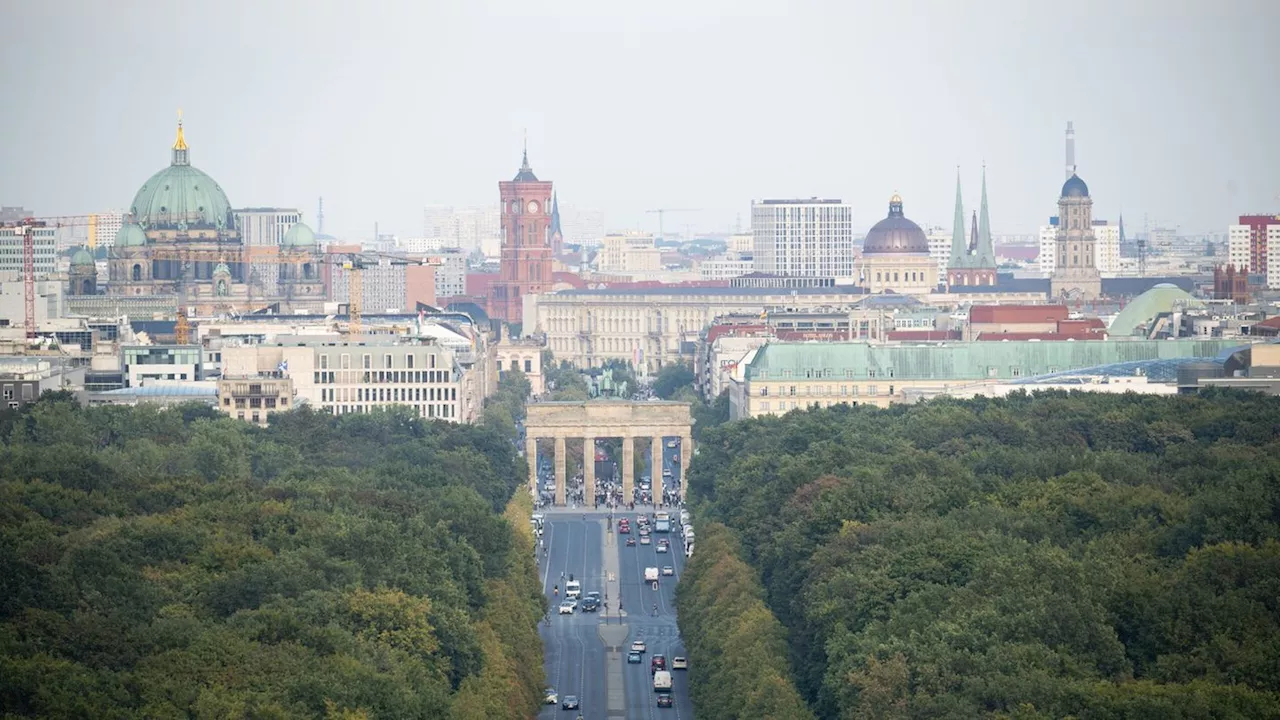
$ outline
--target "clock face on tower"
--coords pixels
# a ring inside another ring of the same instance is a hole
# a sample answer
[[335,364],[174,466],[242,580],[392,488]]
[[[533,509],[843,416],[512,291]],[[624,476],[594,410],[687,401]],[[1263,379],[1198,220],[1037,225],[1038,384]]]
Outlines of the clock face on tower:
[[539,204],[535,201],[530,201],[528,204],[528,210],[529,214],[537,214],[539,210]]

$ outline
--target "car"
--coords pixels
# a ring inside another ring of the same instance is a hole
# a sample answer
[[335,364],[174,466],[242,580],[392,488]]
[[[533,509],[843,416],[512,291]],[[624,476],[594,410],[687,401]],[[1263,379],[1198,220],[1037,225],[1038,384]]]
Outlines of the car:
[[577,696],[571,695],[566,695],[561,704],[562,710],[577,710],[580,706]]
[[581,608],[582,612],[594,612],[598,610],[600,605],[599,599],[591,597],[587,597],[582,601]]
[[620,525],[618,530],[619,534],[630,534],[631,532],[629,525]]
[[650,536],[646,535],[642,535],[640,538],[640,545],[651,545],[651,540]]
[[625,545],[628,547],[636,547],[636,539],[629,537],[626,541]]
[[628,654],[627,661],[630,664],[638,664],[642,662],[642,657],[640,653],[636,652],[632,652]]
[[642,536],[647,536],[651,534],[649,529],[647,525],[641,527],[637,533]]
[[634,653],[640,653],[642,654],[647,652],[647,647],[645,641],[641,640],[633,641],[631,645],[630,651]]
[[558,694],[554,688],[549,688],[545,689],[545,695],[544,704],[551,705],[557,704],[559,701]]
[[669,448],[675,448],[678,446],[678,442],[675,440],[670,440],[667,444],[668,449]]
[[656,552],[661,553],[665,553],[669,552],[669,545],[664,543],[659,543],[656,547]]
[[674,576],[674,570],[673,566],[668,565],[662,567],[661,571],[663,576]]
[[669,708],[673,707],[673,697],[669,694],[659,694],[657,698],[657,707],[662,708]]
[[676,656],[672,658],[671,667],[672,670],[688,670],[688,662],[686,657],[682,656]]
[[656,654],[651,657],[651,673],[660,670],[666,670],[667,668],[666,656],[660,654]]
[[576,603],[572,601],[566,600],[559,605],[559,614],[572,614],[576,608]]

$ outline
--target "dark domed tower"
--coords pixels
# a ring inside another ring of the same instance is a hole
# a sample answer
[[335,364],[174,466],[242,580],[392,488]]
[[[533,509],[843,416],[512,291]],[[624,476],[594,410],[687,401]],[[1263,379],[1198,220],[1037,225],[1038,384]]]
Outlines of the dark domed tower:
[[930,255],[927,236],[919,226],[904,216],[902,199],[896,192],[890,200],[888,216],[871,228],[864,239],[859,282],[872,293],[889,291],[905,294],[929,294],[937,289],[937,263]]
[[1096,266],[1096,243],[1092,223],[1092,201],[1087,184],[1074,172],[1063,185],[1059,202],[1059,220],[1055,249],[1057,256],[1055,269],[1051,279],[1051,298],[1062,300],[1091,300],[1101,296],[1101,280],[1099,271]]
[[86,248],[81,248],[73,254],[70,264],[70,272],[69,295],[97,295],[97,271],[94,257]]

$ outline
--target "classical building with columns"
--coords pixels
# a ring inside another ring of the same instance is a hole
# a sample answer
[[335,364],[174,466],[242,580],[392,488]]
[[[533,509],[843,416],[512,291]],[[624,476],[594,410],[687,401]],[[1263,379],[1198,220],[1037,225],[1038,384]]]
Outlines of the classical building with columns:
[[[546,347],[552,351],[557,361],[566,360],[578,368],[598,367],[611,360],[624,361],[653,372],[666,363],[691,361],[703,332],[717,317],[732,315],[758,315],[797,310],[855,307],[870,296],[860,289],[847,286],[795,288],[745,288],[666,286],[641,288],[603,288],[559,291],[525,297],[524,332],[546,335]],[[938,293],[917,298],[927,304],[954,307],[958,302],[982,304],[1010,303],[1029,304],[1045,302],[1045,289],[1020,292],[1009,289],[970,287],[964,297]]]
[[681,498],[686,494],[689,459],[693,451],[691,405],[684,402],[636,402],[592,401],[588,402],[548,402],[532,403],[527,406],[525,455],[530,469],[530,493],[537,495],[537,443],[540,438],[554,439],[555,505],[566,505],[567,470],[567,440],[583,438],[584,497],[591,503],[596,495],[595,462],[595,439],[622,438],[622,489],[624,498],[631,498],[635,485],[634,460],[635,440],[647,438],[651,440],[652,466],[652,497],[657,501],[663,497],[663,448],[666,438],[680,438]]

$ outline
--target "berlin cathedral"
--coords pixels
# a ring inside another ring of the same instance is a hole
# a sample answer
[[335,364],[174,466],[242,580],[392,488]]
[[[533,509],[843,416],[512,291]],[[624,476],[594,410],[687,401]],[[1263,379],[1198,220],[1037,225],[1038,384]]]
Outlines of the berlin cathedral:
[[[325,300],[328,274],[323,253],[312,230],[300,222],[290,229],[279,246],[244,246],[228,197],[212,177],[192,166],[180,119],[169,166],[152,175],[137,191],[108,256],[109,274],[108,295],[175,296],[178,306],[200,315],[249,312],[274,305],[282,312],[302,310],[320,311]],[[274,278],[264,278],[262,273],[271,273]]]

